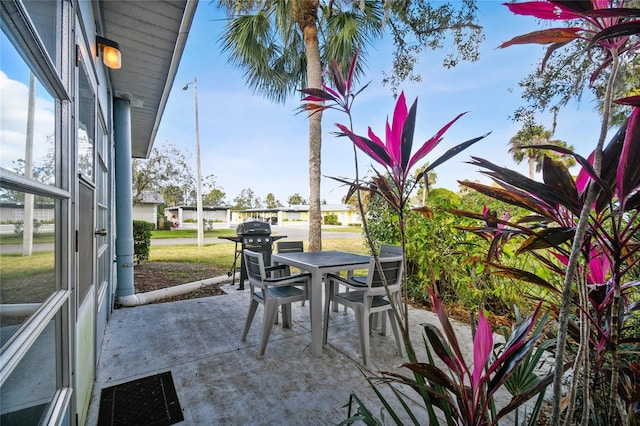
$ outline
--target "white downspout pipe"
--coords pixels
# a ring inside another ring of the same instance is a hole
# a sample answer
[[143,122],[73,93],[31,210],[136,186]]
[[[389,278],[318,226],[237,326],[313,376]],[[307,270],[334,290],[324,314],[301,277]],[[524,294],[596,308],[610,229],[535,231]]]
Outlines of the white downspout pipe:
[[[148,304],[159,300],[188,293],[210,285],[223,283],[231,280],[231,277],[225,275],[180,285],[157,290],[145,293],[140,293],[136,294],[138,305]],[[235,279],[239,279],[239,273],[236,273]]]
[[129,100],[120,98],[114,98],[114,125],[115,147],[116,209],[116,246],[117,280],[116,295],[118,303],[123,306],[135,306],[140,302],[135,294],[134,281],[134,266],[133,259],[134,253],[132,211],[132,187],[131,164],[131,109]]

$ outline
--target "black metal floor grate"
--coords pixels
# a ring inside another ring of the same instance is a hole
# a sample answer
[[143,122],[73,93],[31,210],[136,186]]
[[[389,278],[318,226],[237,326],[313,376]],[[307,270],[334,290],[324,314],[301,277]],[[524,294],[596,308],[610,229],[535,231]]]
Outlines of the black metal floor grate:
[[114,426],[149,425],[162,426],[174,424],[184,419],[170,371],[160,374],[103,389],[101,393],[98,426]]

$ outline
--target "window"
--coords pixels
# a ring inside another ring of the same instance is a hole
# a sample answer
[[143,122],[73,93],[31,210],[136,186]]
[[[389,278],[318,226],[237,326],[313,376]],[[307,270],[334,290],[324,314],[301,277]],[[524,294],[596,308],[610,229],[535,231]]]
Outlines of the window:
[[0,108],[1,114],[0,131],[0,167],[7,170],[49,185],[55,185],[55,100],[30,70],[3,32],[0,35]]
[[[101,289],[108,284],[110,277],[110,263],[109,240],[108,233],[110,229],[109,200],[110,189],[109,180],[109,163],[108,136],[101,119],[97,129],[96,145],[98,156],[98,161],[96,165],[96,194],[97,202],[96,227],[99,231],[99,235],[96,237],[97,245],[97,283],[100,285]],[[99,294],[103,294],[102,290]]]
[[31,20],[38,31],[40,39],[53,63],[56,63],[58,57],[56,49],[56,42],[59,29],[57,24],[61,21],[58,15],[58,10],[60,2],[53,0],[23,0],[24,6],[28,12]]
[[17,330],[19,325],[28,319],[31,314],[57,290],[55,271],[55,254],[54,250],[56,211],[54,199],[21,192],[4,190],[4,195],[13,197],[13,201],[4,201],[0,203],[1,234],[0,239],[5,250],[11,254],[4,254],[0,263],[0,302],[3,306],[0,316],[0,325],[3,331],[3,339],[7,338]]
[[52,319],[3,384],[0,393],[0,424],[15,425],[35,425],[39,424],[49,404],[52,400],[57,389],[56,370],[56,358],[55,323]]
[[91,85],[87,76],[85,67],[82,63],[79,67],[79,77],[78,131],[77,137],[78,141],[78,161],[79,173],[93,182],[94,156],[95,120],[95,97]]
[[62,46],[62,31],[70,33],[69,20],[63,18],[72,8],[71,2],[60,0],[0,1],[1,34],[0,38],[0,229],[3,251],[0,255],[0,330],[0,356],[0,424],[35,424],[62,421],[68,423],[72,378],[69,368],[70,350],[69,300],[71,294],[69,276],[70,233],[68,220],[70,208],[69,173],[63,150],[68,144],[65,139],[72,135],[63,117],[69,117],[70,97],[65,84],[73,80],[61,76],[61,70],[68,69],[70,46]]

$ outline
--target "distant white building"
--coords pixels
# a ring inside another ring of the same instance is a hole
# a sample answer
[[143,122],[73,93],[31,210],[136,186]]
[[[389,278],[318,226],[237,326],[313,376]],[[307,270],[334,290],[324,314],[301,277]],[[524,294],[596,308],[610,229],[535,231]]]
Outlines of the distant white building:
[[134,202],[132,208],[132,216],[133,220],[138,220],[153,223],[157,229],[158,206],[164,202],[160,194],[150,191],[143,191],[141,194],[141,200],[137,203]]
[[[258,208],[232,211],[232,222],[240,222],[250,219],[255,219],[267,221],[274,225],[279,224],[281,225],[288,222],[309,222],[309,205],[291,205],[287,207],[271,208]],[[344,204],[326,204],[320,206],[321,210],[322,222],[325,223],[325,218],[330,215],[335,215],[337,219],[338,224],[345,226],[360,226],[362,222],[359,212],[351,206]]]
[[[171,223],[176,224],[179,229],[197,229],[197,208],[194,206],[176,206],[170,207],[164,209],[164,213],[165,219]],[[231,211],[229,207],[223,206],[203,206],[203,218],[206,222],[205,228],[229,228],[231,221]]]

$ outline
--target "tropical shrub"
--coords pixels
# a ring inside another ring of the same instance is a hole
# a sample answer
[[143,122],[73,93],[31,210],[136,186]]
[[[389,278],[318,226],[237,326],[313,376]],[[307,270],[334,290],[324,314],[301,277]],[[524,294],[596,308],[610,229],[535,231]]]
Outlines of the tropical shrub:
[[149,259],[150,246],[151,232],[154,228],[154,224],[145,221],[135,220],[133,222],[134,259],[137,264]]
[[[394,388],[396,384],[409,385],[418,395],[430,415],[430,424],[440,424],[434,413],[436,408],[449,425],[457,424],[474,426],[495,425],[509,413],[516,411],[516,420],[523,404],[535,397],[536,403],[529,418],[528,425],[534,425],[547,387],[551,382],[553,375],[537,376],[536,371],[542,351],[550,345],[546,343],[534,352],[537,342],[541,340],[548,313],[539,322],[540,303],[531,316],[514,327],[503,344],[494,345],[494,337],[490,326],[481,309],[473,343],[472,364],[463,352],[444,308],[432,291],[431,297],[440,325],[423,324],[427,357],[426,362],[411,362],[401,365],[414,373],[413,377],[382,371],[380,376],[368,379],[395,423],[401,424],[401,414],[392,408],[391,403],[375,388],[384,382],[392,387],[393,393],[399,400],[407,415],[418,424],[416,415],[405,401],[401,393]],[[363,402],[352,394],[349,404],[349,418],[342,423],[349,424],[362,420],[367,424],[383,424]],[[512,393],[512,399],[499,408],[496,402],[496,392],[506,386]],[[434,355],[445,364],[443,368],[434,363]]]
[[[408,296],[414,303],[430,305],[429,291],[434,283],[440,299],[445,305],[452,303],[473,310],[478,306],[492,313],[511,316],[511,306],[517,305],[520,310],[529,311],[530,302],[523,295],[533,292],[529,287],[512,279],[491,274],[484,262],[490,244],[489,240],[477,238],[466,232],[461,232],[476,224],[473,220],[451,214],[449,210],[470,206],[474,207],[488,205],[504,214],[518,209],[507,204],[472,191],[461,191],[460,195],[442,188],[436,188],[429,191],[424,208],[411,209],[407,206],[406,219],[407,235],[412,236],[406,240],[408,288]],[[369,232],[376,244],[400,244],[400,238],[396,215],[380,197],[373,196],[367,206],[367,217]],[[539,269],[543,269],[542,265],[534,261]],[[508,246],[505,251],[516,250]]]
[[[363,229],[377,266],[381,269],[374,242],[371,237],[365,215],[360,191],[367,191],[371,197],[378,196],[397,214],[405,271],[407,262],[406,237],[406,210],[409,206],[409,195],[418,183],[410,174],[410,170],[442,141],[443,134],[464,114],[460,114],[444,126],[432,137],[425,141],[417,151],[412,154],[413,137],[417,112],[417,99],[408,109],[404,93],[400,93],[391,122],[387,121],[386,128],[386,137],[384,141],[369,128],[368,137],[357,134],[345,125],[337,124],[342,136],[348,137],[354,143],[354,155],[356,166],[356,178],[352,181],[335,178],[351,186],[346,199],[356,194],[363,222]],[[336,90],[323,84],[322,89],[307,88],[302,91],[307,95],[303,100],[309,102],[302,107],[309,111],[321,111],[328,108],[335,108],[347,113],[352,124],[350,112],[353,101],[358,92],[352,92],[352,77],[357,63],[357,54],[352,62],[347,79],[343,78],[339,65],[335,62],[331,62],[330,73]],[[409,336],[407,274],[403,274],[402,308],[391,304],[400,328],[409,361],[413,363],[417,362],[415,351]],[[384,168],[384,172],[374,169],[372,179],[365,181],[359,179],[356,147]],[[469,140],[453,147],[424,169],[422,178],[427,179],[428,173],[436,167],[485,137],[485,135]],[[414,371],[415,382],[421,387],[424,383],[424,379],[419,372]],[[431,424],[438,423],[432,408],[429,404]],[[382,283],[386,286],[385,278]]]
[[[17,235],[22,237],[24,233],[24,223],[22,222],[13,222],[14,227],[13,232]],[[40,229],[44,224],[46,222],[35,219],[33,221],[33,227],[32,229],[34,234],[37,234],[40,230]]]
[[[605,148],[613,89],[621,56],[639,49],[640,9],[623,8],[624,2],[600,0],[573,2],[552,0],[506,4],[515,13],[545,19],[571,21],[571,27],[548,29],[516,37],[501,46],[532,42],[550,44],[547,56],[573,40],[587,41],[589,48],[601,53],[592,80],[607,70],[608,80],[603,102],[603,124],[597,146],[588,160],[560,147],[536,146],[574,157],[583,169],[575,180],[564,165],[545,157],[543,165],[543,182],[537,182],[513,171],[476,157],[471,163],[485,169],[485,173],[497,183],[496,187],[466,181],[464,186],[528,211],[526,215],[500,215],[485,206],[481,211],[456,211],[461,216],[478,220],[484,224],[467,229],[490,243],[484,262],[492,274],[530,283],[555,296],[560,305],[549,304],[557,310],[559,320],[554,377],[552,424],[558,424],[566,360],[567,332],[575,344],[570,386],[564,416],[567,423],[575,421],[576,400],[580,402],[581,424],[616,424],[640,422],[640,370],[638,362],[628,362],[621,348],[629,345],[636,354],[640,343],[628,330],[638,310],[637,277],[640,227],[638,217],[640,200],[640,95],[625,100],[634,107],[627,123]],[[430,414],[430,423],[436,423],[433,406],[443,409],[449,424],[489,424],[497,422],[504,410],[518,406],[526,398],[522,394],[495,415],[489,401],[494,387],[504,383],[503,367],[486,366],[489,336],[485,319],[481,316],[474,346],[474,368],[472,373],[455,347],[455,334],[447,332],[445,340],[429,327],[425,332],[433,350],[449,366],[449,371],[435,371],[432,363],[418,364],[405,329],[403,335],[414,378],[389,375],[388,379],[410,384],[420,393]],[[387,123],[385,142],[370,130],[367,137],[355,133],[351,127],[338,125],[343,136],[385,168],[386,175],[375,170],[370,181],[344,180],[358,196],[361,189],[378,195],[397,213],[401,244],[406,257],[407,193],[412,192],[408,172],[414,164],[432,150],[457,117],[411,156],[416,103],[408,111],[401,93],[391,123]],[[337,66],[330,68],[335,88],[306,89],[307,110],[333,108],[344,111],[349,115],[355,95],[350,88],[354,63],[346,80]],[[452,149],[425,169],[424,176],[435,167],[481,138],[477,138]],[[516,346],[521,361],[534,348],[536,338]],[[510,256],[527,258],[515,267],[504,260]],[[531,268],[531,257],[547,269]],[[375,247],[365,224],[364,229],[373,253]],[[560,288],[550,274],[557,274],[564,282]],[[514,336],[529,335],[530,325]],[[443,328],[447,328],[440,309],[436,306]],[[518,362],[508,362],[506,369],[516,366]],[[511,244],[517,244],[516,250],[510,251]]]
[[[634,286],[631,271],[637,269],[637,221],[640,147],[639,96],[628,98],[623,102],[634,106],[627,123],[605,149],[618,70],[622,61],[634,61],[640,46],[640,8],[625,7],[625,0],[598,0],[575,2],[551,0],[506,4],[513,13],[548,20],[568,22],[565,28],[550,28],[515,37],[500,47],[529,43],[549,44],[542,68],[554,51],[574,41],[585,42],[586,55],[594,62],[590,83],[604,75],[607,81],[602,98],[602,126],[596,146],[588,160],[573,155],[582,167],[581,175],[574,181],[566,169],[546,159],[545,184],[536,185],[482,160],[492,178],[501,185],[499,197],[510,198],[512,203],[528,208],[533,214],[522,222],[510,221],[509,226],[528,236],[518,252],[534,254],[540,259],[546,259],[549,269],[564,277],[558,314],[558,332],[551,422],[557,424],[564,406],[566,423],[573,421],[576,404],[580,399],[581,423],[622,424],[639,416],[638,402],[620,389],[625,379],[637,384],[636,372],[624,376],[626,370],[621,362],[620,344],[624,321],[636,310],[628,297]],[[563,371],[559,368],[564,362],[570,336],[578,344],[566,403],[562,402]],[[506,270],[501,272],[546,285],[550,283],[529,271]],[[604,374],[602,379],[595,377],[590,362],[595,359],[606,363],[595,365],[595,375]],[[594,301],[590,294],[595,290],[604,293],[604,298]],[[570,321],[573,316],[578,318],[578,339]],[[567,150],[546,146],[562,154],[573,154]]]
[[[620,129],[602,153],[602,174],[598,176],[588,160],[567,150],[561,152],[573,155],[583,168],[575,180],[562,163],[545,158],[543,168],[543,182],[536,182],[521,174],[498,166],[486,160],[474,158],[472,163],[480,167],[498,183],[499,187],[467,182],[465,186],[507,203],[526,208],[530,213],[520,217],[505,219],[487,218],[486,213],[455,211],[457,215],[484,220],[492,230],[494,238],[487,262],[493,273],[525,281],[551,292],[562,293],[562,288],[534,271],[512,267],[503,263],[500,248],[503,241],[519,241],[515,256],[532,255],[554,273],[564,277],[574,241],[579,215],[590,184],[597,187],[597,196],[592,206],[585,238],[580,247],[580,259],[574,289],[571,293],[574,321],[570,322],[569,335],[576,346],[570,346],[570,352],[577,361],[574,367],[574,379],[581,370],[586,378],[579,386],[581,390],[579,398],[581,413],[593,424],[622,424],[626,418],[640,416],[637,387],[640,379],[635,361],[640,350],[640,341],[629,325],[637,323],[640,296],[638,290],[640,283],[637,273],[640,227],[638,219],[640,203],[640,171],[637,166],[640,161],[640,108],[635,108],[627,125]],[[581,297],[586,301],[586,308],[582,308]]]

